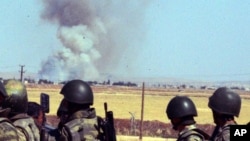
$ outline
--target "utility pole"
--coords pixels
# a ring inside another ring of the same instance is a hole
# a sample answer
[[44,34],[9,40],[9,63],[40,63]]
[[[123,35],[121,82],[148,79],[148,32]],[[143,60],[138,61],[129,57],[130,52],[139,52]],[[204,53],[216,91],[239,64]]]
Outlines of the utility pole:
[[23,70],[24,66],[25,65],[20,65],[21,69],[19,72],[20,72],[20,81],[23,82],[23,74],[26,72]]
[[141,117],[140,126],[140,130],[139,141],[142,141],[142,138],[143,134],[142,136],[143,132],[142,134],[143,130],[143,123],[144,109],[144,86],[145,88],[144,83],[143,81],[142,86],[142,97],[141,110]]

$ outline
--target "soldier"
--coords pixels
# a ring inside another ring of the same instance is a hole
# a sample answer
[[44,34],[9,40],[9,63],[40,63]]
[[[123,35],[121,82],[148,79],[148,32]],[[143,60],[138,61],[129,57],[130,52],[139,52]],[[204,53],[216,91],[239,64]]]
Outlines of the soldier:
[[14,141],[21,140],[21,138],[19,138],[18,129],[17,131],[16,127],[11,123],[12,122],[5,117],[9,114],[10,110],[9,108],[3,109],[2,108],[2,104],[4,100],[7,96],[7,94],[5,90],[4,86],[0,80],[0,140],[3,141]]
[[33,117],[34,120],[40,132],[40,140],[43,141],[49,140],[50,134],[54,129],[55,131],[55,128],[47,123],[46,120],[46,115],[45,115],[43,107],[39,104],[35,102],[30,102],[32,101],[28,102],[28,109],[27,114],[32,117]]
[[28,103],[28,107],[27,114],[32,117],[33,117],[34,120],[36,124],[40,130],[43,128],[43,125],[46,121],[45,113],[43,112],[43,108],[38,103],[29,101]]
[[11,109],[9,114],[8,117],[17,128],[22,132],[26,139],[26,141],[39,141],[40,139],[39,129],[38,128],[35,123],[33,118],[27,115],[28,104],[28,100],[26,88],[24,84],[17,80],[8,80],[5,84],[4,86],[6,90],[7,94],[7,96],[4,101],[2,106],[4,107],[2,108],[9,108]]
[[173,129],[179,132],[177,141],[203,141],[209,139],[209,135],[208,135],[204,132],[202,130],[198,129],[196,125],[196,121],[194,120],[194,116],[197,116],[197,113],[196,108],[192,100],[186,96],[177,96],[173,98],[172,98],[168,104],[166,110],[167,117],[170,119],[173,126]]
[[58,128],[60,135],[59,140],[62,141],[80,141],[84,140],[89,141],[98,140],[102,140],[102,130],[99,125],[100,118],[96,116],[96,114],[95,109],[90,107],[93,103],[94,97],[93,98],[93,93],[91,87],[85,82],[81,80],[71,80],[63,86],[60,93],[64,96],[64,98],[61,103],[57,113],[61,118],[60,125]]
[[240,112],[241,106],[241,99],[239,95],[233,91],[228,88],[224,87],[221,87],[217,89],[209,99],[209,101],[208,106],[212,109],[214,122],[216,124],[216,128],[213,130],[215,130],[211,138],[212,141],[230,141],[230,125],[234,125],[237,124],[235,120],[234,121],[234,116],[238,117]]
[[67,119],[69,115],[68,114],[67,106],[67,102],[64,98],[61,102],[59,107],[57,111],[57,116],[60,120],[59,125],[58,123],[58,128],[61,128],[67,121]]

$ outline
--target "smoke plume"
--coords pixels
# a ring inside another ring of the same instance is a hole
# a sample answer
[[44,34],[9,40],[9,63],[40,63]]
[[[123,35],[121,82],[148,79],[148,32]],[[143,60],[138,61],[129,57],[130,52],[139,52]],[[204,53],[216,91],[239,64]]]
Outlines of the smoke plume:
[[[145,34],[143,24],[145,8],[148,4],[148,1],[142,0],[137,1],[129,0],[125,1],[113,0],[107,0],[103,1],[97,0],[43,0],[44,8],[41,17],[45,20],[58,25],[57,37],[63,45],[60,49],[52,54],[43,62],[39,73],[42,78],[53,80],[83,79],[88,80],[98,79],[100,77],[100,73],[112,73],[120,61],[122,54],[135,42],[142,39]],[[132,60],[133,56],[128,57]]]

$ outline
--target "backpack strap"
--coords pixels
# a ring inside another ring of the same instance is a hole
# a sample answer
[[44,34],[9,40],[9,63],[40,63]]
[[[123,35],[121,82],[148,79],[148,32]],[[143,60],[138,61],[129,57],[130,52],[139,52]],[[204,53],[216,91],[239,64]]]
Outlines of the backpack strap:
[[27,141],[29,139],[29,135],[25,128],[21,127],[22,126],[15,125],[15,127],[23,133]]

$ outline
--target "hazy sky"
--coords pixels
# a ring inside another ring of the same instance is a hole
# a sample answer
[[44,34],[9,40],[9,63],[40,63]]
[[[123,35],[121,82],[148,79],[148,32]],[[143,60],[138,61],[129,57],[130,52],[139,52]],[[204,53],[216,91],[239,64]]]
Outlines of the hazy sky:
[[0,7],[1,10],[0,15],[1,22],[0,31],[1,35],[0,40],[0,72],[18,72],[20,69],[20,65],[25,65],[26,73],[30,72],[38,74],[38,77],[61,80],[77,78],[90,79],[97,79],[104,74],[108,74],[111,78],[113,76],[134,77],[149,77],[180,78],[196,80],[250,80],[250,5],[250,1],[246,0],[237,1],[231,0],[219,0],[215,1],[203,0],[198,1],[188,0],[170,0],[124,1],[112,0],[108,1],[74,0],[35,0],[18,0],[12,1],[6,0],[2,0]]

